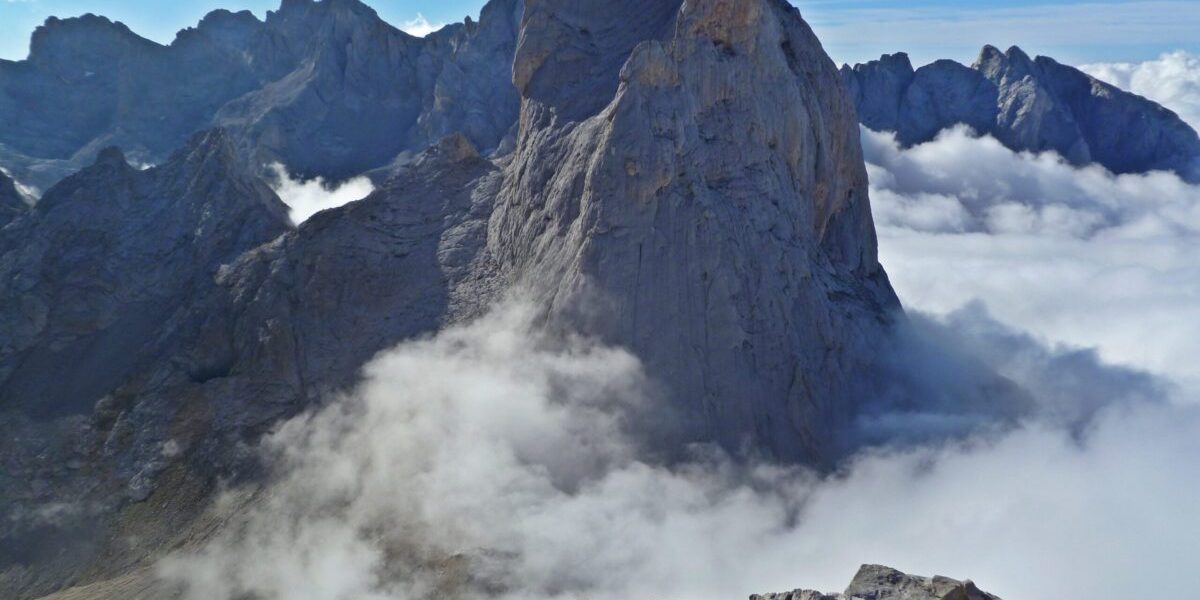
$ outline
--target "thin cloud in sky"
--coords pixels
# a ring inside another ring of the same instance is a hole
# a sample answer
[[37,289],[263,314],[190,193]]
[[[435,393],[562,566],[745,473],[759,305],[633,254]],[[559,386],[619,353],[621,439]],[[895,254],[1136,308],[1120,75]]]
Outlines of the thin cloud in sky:
[[1138,0],[1127,2],[1038,3],[1012,6],[974,3],[948,4],[927,2],[917,5],[886,2],[795,1],[836,60],[853,63],[872,59],[885,52],[908,51],[919,64],[946,57],[968,62],[985,42],[1000,46],[1020,45],[1032,53],[1043,53],[1070,62],[1150,58],[1169,50],[1184,49],[1195,51],[1200,44],[1200,3],[1180,0]]
[[400,25],[400,29],[412,35],[419,37],[424,37],[445,27],[446,23],[431,23],[422,13],[418,12],[415,18],[404,22]]

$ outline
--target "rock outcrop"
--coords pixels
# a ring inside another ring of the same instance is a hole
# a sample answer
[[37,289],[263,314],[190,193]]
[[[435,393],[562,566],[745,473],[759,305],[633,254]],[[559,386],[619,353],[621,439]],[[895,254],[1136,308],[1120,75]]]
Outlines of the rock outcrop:
[[899,142],[908,146],[933,140],[941,130],[963,123],[981,134],[991,135],[1014,151],[1055,151],[1076,165],[1096,163],[1117,174],[1164,170],[1173,171],[1192,181],[1200,180],[1200,136],[1174,113],[1149,100],[1124,91],[1047,57],[1032,59],[1016,46],[1004,53],[988,45],[972,68],[944,59],[914,70],[906,54],[886,55],[879,60],[842,69],[842,75],[857,106],[862,125],[874,130],[896,132]]
[[[594,19],[595,3],[530,2],[513,72],[523,103],[519,138],[492,221],[488,247],[510,278],[534,288],[551,315],[633,350],[670,388],[687,436],[716,441],[733,450],[745,444],[784,459],[819,463],[835,456],[833,433],[854,411],[848,379],[870,360],[872,343],[898,305],[879,263],[853,109],[833,65],[796,9],[776,0],[637,2],[642,17],[634,26]],[[570,91],[613,92],[606,104],[575,97]],[[593,35],[609,39],[607,47],[587,45]]]
[[134,162],[157,164],[196,131],[218,126],[228,129],[244,157],[258,165],[278,160],[297,173],[340,179],[386,164],[403,151],[418,152],[450,132],[461,131],[480,148],[496,148],[510,131],[519,105],[508,74],[521,12],[521,0],[493,0],[483,10],[480,21],[449,26],[424,38],[415,38],[383,22],[374,11],[357,0],[287,0],[262,23],[249,12],[214,11],[166,47],[141,38],[123,25],[92,15],[69,19],[50,19],[34,33],[27,61],[0,61],[0,164],[26,183],[44,190],[70,171],[91,161],[100,149],[114,144],[123,148]]
[[939,576],[928,578],[908,575],[891,568],[875,565],[864,565],[843,594],[828,594],[807,590],[751,596],[751,600],[1000,600],[995,596],[979,590],[972,581],[959,581]]

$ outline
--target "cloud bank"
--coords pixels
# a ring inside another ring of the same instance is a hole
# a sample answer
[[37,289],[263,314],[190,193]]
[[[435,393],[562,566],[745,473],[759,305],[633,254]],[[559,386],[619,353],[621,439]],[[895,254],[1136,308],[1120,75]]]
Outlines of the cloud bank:
[[[476,323],[449,329],[432,339],[403,344],[370,364],[363,388],[316,413],[290,421],[265,443],[277,480],[249,501],[227,500],[237,520],[202,550],[178,555],[160,565],[159,574],[197,600],[472,597],[525,599],[732,598],[802,585],[838,590],[862,562],[882,562],[913,571],[975,577],[998,593],[1038,600],[1065,597],[1118,597],[1140,593],[1148,579],[1166,596],[1195,589],[1186,573],[1200,572],[1192,549],[1199,521],[1200,483],[1185,458],[1200,452],[1200,409],[1174,407],[1156,398],[1129,402],[1105,400],[1143,389],[1147,381],[1089,379],[1106,368],[1098,362],[1043,348],[971,311],[947,320],[930,319],[923,325],[971,344],[993,347],[981,359],[1033,390],[1036,403],[1053,402],[1055,394],[1095,393],[1095,415],[1082,430],[1068,429],[1036,411],[1012,429],[982,429],[967,439],[863,453],[834,476],[774,465],[734,463],[713,449],[695,448],[691,461],[657,463],[641,441],[626,432],[629,417],[654,404],[653,389],[634,356],[584,339],[548,336],[533,326],[533,311],[518,304],[499,308]],[[1021,367],[1020,356],[1039,364]]]
[[276,163],[270,166],[270,171],[274,178],[273,189],[283,202],[291,208],[290,215],[294,224],[298,226],[317,213],[325,210],[339,207],[364,198],[374,191],[374,187],[369,178],[362,176],[353,178],[339,184],[332,184],[319,177],[308,180],[302,180],[291,176],[283,165]]
[[1140,63],[1102,63],[1086,65],[1079,68],[1095,77],[1159,103],[1175,112],[1194,128],[1200,130],[1200,56],[1183,51],[1162,54],[1159,59]]
[[1054,155],[1015,154],[989,138],[974,138],[964,129],[954,129],[927,144],[902,151],[889,134],[862,131],[883,260],[906,307],[943,315],[978,300],[1000,321],[1054,343],[1097,349],[1102,359],[1168,376],[1195,397],[1200,397],[1200,376],[1193,361],[1200,353],[1200,264],[1193,258],[1200,245],[1200,186],[1189,185],[1171,173],[1115,176],[1098,167],[1073,168]]

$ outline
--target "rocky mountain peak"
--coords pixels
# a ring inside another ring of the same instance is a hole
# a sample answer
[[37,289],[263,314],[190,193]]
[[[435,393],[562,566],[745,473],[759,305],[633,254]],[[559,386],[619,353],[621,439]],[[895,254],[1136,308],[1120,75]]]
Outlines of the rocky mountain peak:
[[128,161],[124,153],[119,147],[114,146],[110,146],[101,150],[97,155],[93,166],[102,165],[116,167],[123,167],[128,166]]
[[159,45],[135,34],[124,23],[111,21],[107,18],[88,13],[78,17],[62,19],[51,17],[35,30],[31,39],[29,60],[44,65],[52,65],[60,69],[79,68],[88,70],[68,74],[77,77],[113,68],[109,63],[125,53],[141,48],[151,48]]
[[844,593],[830,594],[807,590],[751,596],[751,600],[1000,600],[996,596],[982,591],[971,581],[960,581],[941,576],[927,577],[912,576],[888,567],[877,565],[863,565]]
[[234,12],[224,9],[217,9],[205,15],[196,27],[186,29],[179,32],[173,45],[185,43],[193,37],[198,37],[212,41],[224,47],[241,51],[245,50],[254,36],[261,32],[264,24],[252,12],[245,10]]
[[[896,303],[877,260],[864,171],[852,108],[834,66],[796,10],[779,0],[638,1],[641,18],[632,28],[623,17],[632,6],[543,0],[528,3],[513,78],[524,99],[518,141],[492,221],[488,248],[516,279],[536,289],[556,317],[634,350],[668,382],[690,436],[718,441],[732,450],[746,443],[792,459],[818,462],[834,453],[832,440],[801,425],[808,418],[832,423],[853,411],[836,374],[815,375],[828,341],[794,332],[824,330],[854,339],[869,339]],[[833,309],[826,290],[845,287],[849,301]],[[843,349],[866,363],[869,353],[851,343]],[[835,314],[873,315],[854,325]],[[593,300],[604,304],[605,311],[580,310]]]

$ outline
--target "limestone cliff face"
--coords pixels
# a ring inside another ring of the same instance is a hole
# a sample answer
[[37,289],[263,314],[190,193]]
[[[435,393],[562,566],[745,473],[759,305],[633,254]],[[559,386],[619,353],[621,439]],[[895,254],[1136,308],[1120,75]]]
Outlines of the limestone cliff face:
[[878,61],[842,68],[842,75],[856,103],[862,124],[877,131],[894,131],[902,144],[911,145],[932,140],[941,130],[962,123],[980,133],[992,135],[1008,147],[1018,151],[1055,151],[1076,165],[1097,163],[1116,173],[1135,173],[1156,170],[1171,170],[1190,180],[1200,180],[1200,136],[1174,113],[1150,101],[1121,90],[1044,56],[1033,59],[1016,47],[1004,52],[988,45],[971,68],[945,59],[915,70],[905,54],[886,55]]
[[484,8],[480,21],[453,25],[424,38],[415,38],[385,23],[373,10],[357,0],[288,0],[261,22],[249,12],[214,11],[166,47],[141,38],[122,25],[97,16],[48,20],[34,35],[27,61],[0,61],[0,155],[0,164],[19,176],[18,180],[44,189],[93,159],[101,148],[118,144],[135,162],[158,163],[196,131],[218,126],[231,132],[243,157],[256,165],[279,160],[300,174],[345,178],[388,163],[403,151],[418,152],[447,134],[460,130],[480,148],[497,148],[515,121],[518,104],[509,73],[521,10],[521,0],[494,0]]
[[[603,47],[587,44],[594,33],[584,3],[531,1],[514,67],[515,82],[523,98],[519,141],[492,219],[488,247],[512,278],[537,290],[551,315],[633,349],[668,386],[690,434],[736,449],[745,443],[784,458],[818,462],[833,455],[831,435],[853,410],[845,381],[869,360],[870,343],[897,304],[878,261],[853,110],[834,67],[794,8],[774,0],[639,2],[644,18]],[[585,45],[590,73],[574,67]],[[562,90],[587,90],[586,103]],[[609,91],[608,102],[596,102],[595,95]]]

